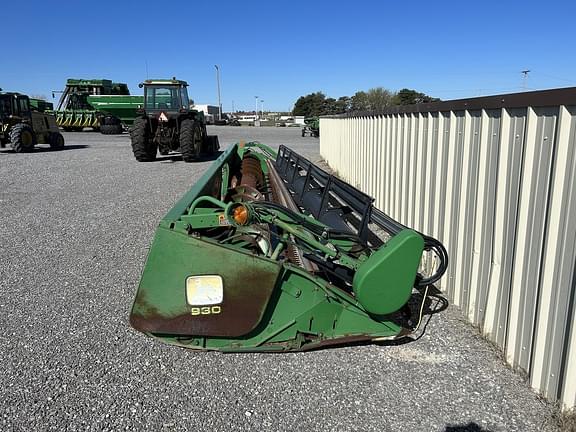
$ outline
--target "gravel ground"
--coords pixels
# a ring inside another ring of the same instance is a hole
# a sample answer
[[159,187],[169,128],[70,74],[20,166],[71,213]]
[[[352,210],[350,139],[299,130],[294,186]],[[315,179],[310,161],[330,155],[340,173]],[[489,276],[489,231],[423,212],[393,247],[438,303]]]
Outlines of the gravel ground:
[[[399,346],[364,345],[293,354],[236,354],[200,353],[163,345],[130,329],[128,315],[144,261],[157,222],[212,162],[186,164],[174,157],[155,163],[141,164],[133,161],[128,135],[107,137],[96,133],[65,133],[67,148],[59,153],[41,149],[29,154],[15,154],[3,149],[0,154],[0,430],[15,431],[54,430],[229,430],[498,431],[531,431],[554,430],[552,407],[537,397],[520,377],[507,368],[496,352],[451,308],[433,317],[424,336],[418,341]],[[274,146],[283,143],[318,160],[318,139],[300,137],[300,129],[213,127],[210,132],[219,134],[223,147],[239,139],[255,139]]]

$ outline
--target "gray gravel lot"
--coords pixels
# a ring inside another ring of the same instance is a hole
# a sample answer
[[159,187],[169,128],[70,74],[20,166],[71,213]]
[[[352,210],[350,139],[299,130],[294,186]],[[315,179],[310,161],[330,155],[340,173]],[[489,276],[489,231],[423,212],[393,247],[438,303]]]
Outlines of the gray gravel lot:
[[[554,430],[551,406],[537,397],[517,374],[508,369],[494,350],[451,308],[433,317],[424,338],[401,346],[356,346],[293,354],[229,354],[192,352],[161,344],[129,328],[128,315],[145,257],[158,221],[184,192],[195,182],[211,162],[187,164],[175,158],[144,164],[134,161],[127,135],[108,137],[93,132],[65,133],[66,151],[37,150],[29,155],[0,151],[0,431],[59,430],[233,430],[516,431]],[[223,147],[239,139],[256,140],[275,146],[283,143],[316,160],[318,156],[318,139],[300,137],[300,129],[211,127],[210,133],[218,133]]]

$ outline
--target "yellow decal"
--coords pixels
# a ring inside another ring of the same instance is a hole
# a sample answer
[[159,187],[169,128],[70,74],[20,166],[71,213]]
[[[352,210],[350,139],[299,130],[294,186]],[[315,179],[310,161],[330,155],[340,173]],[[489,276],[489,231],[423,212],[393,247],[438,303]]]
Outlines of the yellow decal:
[[194,316],[203,315],[207,315],[220,314],[221,312],[221,306],[208,306],[204,307],[192,307],[191,310],[191,315]]

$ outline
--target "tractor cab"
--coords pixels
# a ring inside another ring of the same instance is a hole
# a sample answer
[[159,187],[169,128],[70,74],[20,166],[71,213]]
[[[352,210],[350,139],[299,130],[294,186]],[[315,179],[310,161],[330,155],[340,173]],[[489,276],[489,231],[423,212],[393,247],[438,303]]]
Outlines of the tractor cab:
[[187,91],[188,84],[185,81],[173,79],[171,80],[146,80],[138,86],[144,87],[144,110],[148,113],[162,113],[166,116],[171,113],[187,113],[189,110],[190,103]]
[[8,123],[17,123],[21,121],[29,121],[31,117],[29,96],[21,94],[9,92],[11,93],[0,93],[0,120],[3,124]]

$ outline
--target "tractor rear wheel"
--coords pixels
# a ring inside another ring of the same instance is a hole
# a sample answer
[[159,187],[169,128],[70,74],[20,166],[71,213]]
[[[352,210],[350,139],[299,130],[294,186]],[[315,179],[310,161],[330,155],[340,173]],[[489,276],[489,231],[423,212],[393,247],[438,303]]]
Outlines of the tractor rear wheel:
[[61,149],[63,148],[65,143],[62,134],[58,132],[54,132],[50,134],[50,141],[49,143],[51,148],[56,150]]
[[149,135],[148,119],[144,118],[135,119],[132,127],[130,130],[131,142],[134,155],[137,161],[142,162],[154,161],[156,159],[157,147]]
[[183,160],[186,162],[193,162],[198,158],[202,144],[203,139],[202,134],[202,130],[199,124],[190,119],[186,119],[181,122],[180,131],[179,142]]
[[20,123],[13,126],[10,131],[9,135],[10,135],[11,146],[14,152],[18,153],[23,152],[28,152],[32,151],[36,143],[36,136],[31,126],[24,123]]
[[208,135],[204,137],[204,152],[208,154],[209,155],[214,155],[219,149],[219,143],[218,136],[214,135]]
[[122,134],[123,130],[123,128],[121,124],[103,124],[101,125],[100,126],[100,132],[105,135],[113,135]]

